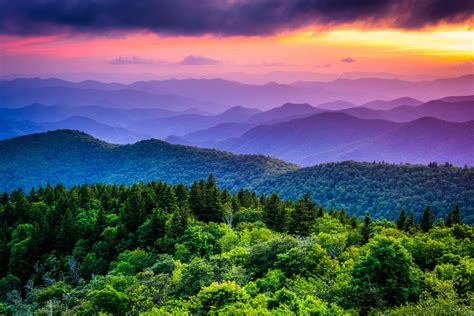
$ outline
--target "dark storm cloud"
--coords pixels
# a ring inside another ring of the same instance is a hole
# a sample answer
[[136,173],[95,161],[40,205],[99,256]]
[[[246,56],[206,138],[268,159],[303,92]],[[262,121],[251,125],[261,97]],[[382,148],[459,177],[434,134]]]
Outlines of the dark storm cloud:
[[113,0],[0,0],[0,33],[25,35],[32,34],[51,34],[65,32],[81,32],[93,34],[121,31],[141,30],[173,35],[198,35],[202,34],[227,35],[268,35],[312,24],[316,24],[322,27],[332,27],[346,23],[358,22],[370,27],[391,27],[407,29],[416,29],[440,23],[451,23],[466,22],[473,14],[473,0],[282,0],[160,0],[141,0],[137,1]]

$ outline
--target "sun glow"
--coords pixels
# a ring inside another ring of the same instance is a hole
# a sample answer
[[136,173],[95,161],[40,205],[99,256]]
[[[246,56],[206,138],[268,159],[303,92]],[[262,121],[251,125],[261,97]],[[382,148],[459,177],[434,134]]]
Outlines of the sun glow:
[[462,30],[444,30],[429,32],[406,32],[390,30],[371,30],[367,31],[351,30],[338,30],[319,33],[307,31],[297,33],[283,37],[279,40],[290,43],[314,44],[320,46],[330,45],[344,47],[363,47],[379,49],[389,49],[393,51],[408,51],[412,53],[423,55],[438,55],[449,56],[457,58],[472,58],[474,55],[474,31],[470,29]]

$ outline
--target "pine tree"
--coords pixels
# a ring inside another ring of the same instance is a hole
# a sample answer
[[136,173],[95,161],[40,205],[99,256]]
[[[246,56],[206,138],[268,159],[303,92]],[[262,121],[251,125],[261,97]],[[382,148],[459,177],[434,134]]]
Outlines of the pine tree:
[[454,225],[458,224],[462,224],[462,218],[460,209],[458,205],[456,205],[454,209],[451,214],[452,214],[452,224]]
[[433,214],[430,207],[428,206],[424,211],[422,217],[420,225],[423,232],[427,232],[432,228],[433,224]]
[[350,222],[351,228],[355,229],[356,228],[359,226],[359,222],[357,218],[358,217],[352,216],[350,220]]
[[320,218],[320,217],[324,217],[325,213],[323,206],[320,206],[318,210],[318,212],[317,217]]
[[452,227],[453,223],[453,214],[452,212],[448,212],[448,214],[446,216],[445,221],[444,223],[446,227]]
[[183,234],[186,228],[188,221],[188,214],[184,211],[179,209],[171,215],[171,217],[166,224],[166,237],[171,243]]
[[203,180],[198,181],[200,182],[193,182],[192,186],[191,186],[189,202],[191,210],[196,217],[201,220],[203,215],[206,211],[206,207],[205,203],[204,196],[205,185]]
[[365,244],[369,241],[373,234],[372,227],[372,220],[370,214],[371,213],[366,213],[364,220],[364,224],[362,227],[361,232],[362,240],[363,244]]
[[224,204],[228,203],[229,201],[230,203],[231,197],[231,196],[227,188],[224,188],[221,193],[221,202]]
[[216,183],[215,179],[212,174],[209,176],[205,185],[204,200],[205,208],[205,212],[200,215],[200,220],[207,222],[220,222],[223,220],[222,203],[221,205],[220,193]]
[[107,221],[106,212],[101,208],[98,213],[96,222],[95,229],[96,238],[99,238],[103,231],[105,229],[107,225]]
[[399,217],[397,221],[397,226],[399,230],[405,230],[407,225],[407,220],[405,210],[402,209],[400,213]]
[[75,237],[76,231],[74,223],[74,219],[70,209],[68,208],[63,216],[61,220],[60,225],[59,231],[56,238],[56,248],[60,254],[64,254],[70,252],[74,248],[75,242]]
[[251,193],[247,190],[241,189],[238,193],[238,197],[240,205],[245,208],[247,208],[251,207],[252,203],[252,198]]
[[283,206],[279,197],[276,193],[273,193],[264,208],[265,214],[265,219],[267,224],[269,228],[280,232],[284,230],[285,226],[285,215]]
[[189,204],[189,192],[186,186],[182,184],[178,184],[175,189],[175,194],[177,201],[179,207],[189,209],[190,205]]
[[414,213],[415,212],[411,211],[406,224],[405,229],[408,232],[412,231],[415,227],[415,218]]
[[317,217],[317,213],[316,206],[313,202],[309,193],[306,193],[301,199],[296,202],[294,211],[292,215],[291,233],[303,236],[308,236],[311,228],[315,221]]

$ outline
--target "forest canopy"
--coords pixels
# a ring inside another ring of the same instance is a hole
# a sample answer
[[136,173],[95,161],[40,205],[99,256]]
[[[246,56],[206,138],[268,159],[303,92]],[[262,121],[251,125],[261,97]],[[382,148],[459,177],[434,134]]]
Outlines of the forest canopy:
[[388,315],[425,314],[447,314],[469,315],[472,311],[474,280],[474,232],[472,227],[463,223],[463,209],[456,206],[447,210],[445,217],[436,216],[428,204],[418,219],[412,211],[398,210],[397,221],[377,220],[368,213],[361,217],[352,216],[342,209],[334,209],[315,202],[310,194],[303,192],[298,200],[284,200],[278,194],[260,195],[250,190],[238,190],[234,192],[219,188],[213,175],[206,180],[196,181],[189,186],[168,184],[161,182],[139,183],[130,186],[101,184],[73,186],[68,189],[62,185],[40,187],[25,194],[21,189],[0,195],[0,311],[7,314],[75,314],[90,315],[102,312],[117,315],[187,314],[290,315],[377,313]]

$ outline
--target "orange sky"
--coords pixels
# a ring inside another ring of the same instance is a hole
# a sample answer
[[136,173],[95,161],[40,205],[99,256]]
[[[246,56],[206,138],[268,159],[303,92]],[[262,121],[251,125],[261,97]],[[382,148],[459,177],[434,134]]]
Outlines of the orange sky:
[[[275,36],[262,37],[242,36],[221,37],[211,36],[181,36],[165,37],[150,33],[133,33],[109,36],[62,35],[34,36],[27,37],[0,35],[0,73],[4,75],[12,73],[54,73],[77,72],[132,73],[150,73],[170,76],[184,73],[197,75],[232,72],[257,73],[265,73],[273,71],[303,71],[323,73],[360,72],[387,72],[405,75],[427,74],[442,77],[474,72],[474,32],[471,26],[461,25],[414,32],[395,30],[364,30],[341,28],[318,33],[309,28]],[[217,61],[209,64],[203,61],[201,65],[183,65],[179,64],[185,57],[191,55],[203,57]],[[119,57],[127,61],[135,61],[128,64],[111,62]]]

